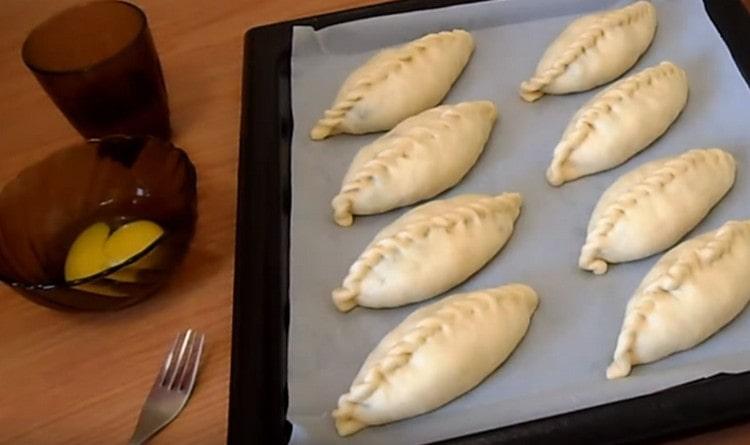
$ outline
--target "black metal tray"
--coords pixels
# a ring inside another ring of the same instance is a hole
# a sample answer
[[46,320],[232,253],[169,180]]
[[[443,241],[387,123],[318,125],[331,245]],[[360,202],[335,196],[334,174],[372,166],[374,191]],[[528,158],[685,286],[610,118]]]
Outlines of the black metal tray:
[[[275,444],[288,442],[292,428],[286,417],[288,401],[287,380],[287,336],[289,319],[288,280],[289,227],[291,204],[290,173],[290,146],[293,127],[290,90],[290,62],[292,29],[293,25],[309,25],[317,29],[334,24],[373,16],[440,7],[483,0],[403,0],[389,3],[263,26],[249,30],[245,35],[241,130],[238,176],[238,198],[228,441],[232,444]],[[739,374],[722,374],[675,387],[649,395],[449,440],[441,443],[463,444],[516,443],[636,443],[689,434],[750,419],[750,371]],[[745,80],[750,84],[750,15],[739,0],[704,0],[707,13],[721,34]]]

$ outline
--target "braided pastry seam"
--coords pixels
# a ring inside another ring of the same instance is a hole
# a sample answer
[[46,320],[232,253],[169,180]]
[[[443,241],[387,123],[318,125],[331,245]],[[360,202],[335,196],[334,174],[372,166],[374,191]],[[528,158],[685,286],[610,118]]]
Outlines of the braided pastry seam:
[[427,49],[432,40],[455,39],[459,33],[468,33],[465,31],[456,29],[452,31],[445,31],[429,34],[395,49],[389,60],[382,63],[379,70],[368,76],[363,77],[353,85],[344,98],[333,104],[331,108],[324,112],[324,117],[317,122],[310,132],[311,140],[322,140],[329,136],[340,133],[340,126],[351,109],[377,84],[388,78],[392,74],[401,69],[403,64],[413,63],[415,57],[422,55]]
[[397,370],[409,364],[412,357],[430,338],[444,331],[445,326],[453,325],[460,319],[469,320],[478,312],[489,310],[493,307],[500,307],[503,297],[517,298],[528,292],[534,292],[528,286],[520,284],[509,284],[498,288],[482,290],[470,293],[445,305],[429,317],[421,320],[410,330],[403,334],[400,341],[393,345],[381,359],[371,365],[360,383],[352,385],[349,391],[339,398],[338,407],[332,414],[337,424],[343,424],[351,422],[360,423],[355,415],[356,407],[365,403],[368,398]]
[[649,289],[659,289],[669,292],[676,290],[685,283],[690,276],[704,268],[708,267],[720,260],[725,256],[731,253],[734,241],[739,237],[750,237],[750,221],[729,221],[717,230],[715,234],[700,245],[678,257],[672,265],[659,277],[655,279]]
[[[365,162],[351,179],[342,185],[340,192],[334,197],[331,204],[334,211],[334,221],[341,226],[350,226],[353,222],[353,207],[355,199],[361,190],[377,180],[387,180],[389,173],[396,167],[398,159],[407,159],[419,147],[423,147],[431,139],[436,139],[437,135],[433,129],[426,125],[410,127],[408,131],[401,134],[387,134],[373,143],[387,143],[390,147],[379,152],[371,159]],[[458,123],[461,116],[454,108],[463,104],[452,106],[447,106],[434,121],[439,121],[450,127]],[[447,117],[454,119],[442,119]]]
[[373,269],[389,254],[407,247],[416,241],[428,237],[432,230],[442,230],[449,231],[460,223],[467,224],[474,220],[480,220],[486,218],[490,213],[503,212],[513,212],[513,220],[520,213],[521,195],[517,193],[505,193],[497,196],[481,198],[471,203],[458,206],[443,214],[409,224],[395,234],[379,240],[368,247],[352,265],[341,286],[332,292],[333,302],[340,311],[349,311],[357,305],[356,301],[360,293],[361,284],[369,273]]
[[674,298],[673,292],[680,288],[692,274],[715,263],[731,253],[734,242],[738,237],[750,238],[750,221],[729,221],[716,231],[713,235],[700,245],[696,246],[680,255],[667,269],[662,275],[656,277],[651,284],[642,289],[643,295],[637,305],[627,313],[613,361],[607,371],[607,378],[618,378],[628,375],[635,359],[633,355],[638,331],[654,310],[660,299]]
[[593,24],[565,49],[557,59],[546,69],[542,72],[534,75],[529,80],[522,82],[520,89],[521,98],[531,103],[544,95],[543,89],[566,71],[569,65],[576,61],[586,50],[595,46],[598,40],[602,38],[607,30],[613,28],[629,24],[644,17],[650,9],[650,2],[638,2],[621,9],[605,13],[598,22]]
[[675,158],[667,160],[663,165],[626,191],[601,212],[601,216],[588,234],[579,259],[579,266],[583,269],[592,271],[596,274],[604,274],[607,269],[607,262],[599,257],[600,251],[606,237],[613,229],[627,210],[637,205],[640,200],[663,188],[681,174],[692,168],[700,161],[711,160],[717,162],[731,155],[719,149],[693,149]]
[[663,62],[658,65],[644,70],[639,73],[625,79],[606,91],[595,101],[584,108],[578,118],[570,124],[574,127],[571,132],[566,131],[563,138],[554,149],[553,160],[547,172],[548,181],[553,185],[558,186],[567,181],[563,174],[564,165],[570,158],[574,151],[580,147],[594,130],[596,121],[600,116],[609,114],[613,111],[613,107],[616,103],[632,97],[642,87],[651,85],[655,81],[672,77],[679,74],[684,76],[684,72],[678,67],[670,62]]

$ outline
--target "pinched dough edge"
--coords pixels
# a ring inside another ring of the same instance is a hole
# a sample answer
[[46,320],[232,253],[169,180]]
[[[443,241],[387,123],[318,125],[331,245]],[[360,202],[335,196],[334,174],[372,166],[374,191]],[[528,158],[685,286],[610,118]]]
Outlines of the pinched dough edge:
[[592,24],[589,28],[582,32],[578,39],[571,43],[549,67],[541,73],[535,74],[529,80],[522,82],[520,89],[520,95],[526,102],[533,102],[544,95],[543,89],[566,71],[569,65],[574,62],[589,49],[595,46],[598,40],[603,37],[608,29],[628,25],[637,20],[641,19],[650,13],[654,13],[653,5],[647,1],[639,1],[623,8],[611,11],[602,15],[597,22]]
[[572,124],[574,129],[567,133],[554,149],[553,160],[547,171],[547,179],[551,185],[558,186],[570,180],[563,175],[564,166],[576,149],[580,148],[590,134],[596,131],[596,122],[599,117],[612,113],[614,104],[630,98],[642,88],[664,79],[670,79],[678,75],[682,77],[687,76],[683,70],[671,62],[665,61],[658,65],[644,70],[623,80],[613,87],[605,91],[597,100],[583,108],[579,117]]
[[694,149],[667,161],[660,167],[619,196],[612,204],[601,212],[601,216],[588,234],[579,259],[579,267],[586,270],[591,270],[597,275],[605,273],[608,267],[607,262],[599,257],[601,249],[605,242],[608,235],[627,211],[637,205],[641,199],[646,198],[663,188],[681,174],[692,168],[700,162],[706,162],[709,158],[717,162],[722,158],[731,158],[734,164],[732,154],[717,148],[709,149]]
[[677,290],[698,271],[714,266],[716,262],[732,253],[732,248],[738,238],[750,238],[750,221],[729,221],[717,230],[713,235],[700,245],[681,253],[671,265],[662,266],[657,263],[657,267],[664,267],[666,270],[643,289],[639,304],[626,314],[626,321],[622,329],[612,363],[607,370],[607,379],[625,377],[630,373],[633,363],[633,352],[639,329],[647,320],[650,314],[654,311],[660,300],[674,297],[673,292]]
[[350,390],[339,398],[338,407],[332,412],[339,434],[343,436],[352,434],[368,425],[355,416],[355,407],[366,403],[367,399],[383,384],[387,384],[390,376],[397,370],[408,365],[412,357],[429,338],[461,320],[469,320],[476,314],[487,310],[494,304],[500,304],[500,299],[506,295],[514,297],[529,293],[536,295],[533,289],[526,285],[514,283],[495,288],[472,292],[445,305],[430,316],[419,321],[414,328],[403,334],[401,339],[379,360],[370,366],[361,383],[351,386]]
[[371,270],[377,266],[382,260],[397,251],[408,248],[415,241],[427,238],[432,230],[444,230],[449,233],[457,224],[467,225],[476,220],[483,221],[490,213],[501,212],[510,212],[514,222],[520,212],[522,197],[517,193],[504,193],[497,196],[483,197],[471,203],[457,206],[441,215],[407,225],[401,230],[391,236],[381,239],[366,249],[352,265],[341,286],[332,292],[333,302],[340,311],[346,312],[357,306],[357,299],[360,293],[361,285]]
[[[383,138],[374,142],[392,146],[380,152],[376,156],[364,163],[350,181],[342,185],[341,191],[334,197],[331,204],[334,211],[334,219],[337,224],[344,227],[352,225],[353,221],[352,207],[359,192],[376,181],[387,181],[394,168],[396,168],[399,159],[408,159],[416,147],[429,143],[437,139],[438,135],[427,126],[414,126],[402,135],[390,137],[386,134]],[[456,104],[444,110],[435,120],[439,120],[449,126],[460,121],[461,115],[455,108],[462,104]]]
[[343,99],[338,101],[330,108],[324,112],[324,117],[319,120],[309,133],[312,140],[321,140],[331,135],[339,133],[338,127],[343,121],[348,113],[373,87],[401,69],[403,64],[414,63],[415,58],[421,57],[430,45],[441,42],[447,39],[455,39],[467,35],[471,38],[471,34],[464,30],[454,29],[455,30],[428,34],[418,39],[396,48],[388,60],[380,61],[371,74],[363,77],[351,87]]
[[667,270],[650,285],[648,289],[660,289],[666,291],[674,291],[684,284],[694,273],[711,266],[726,255],[731,253],[734,242],[740,237],[750,237],[750,221],[729,221],[717,230],[715,234],[702,245],[693,250],[682,254],[676,260]]

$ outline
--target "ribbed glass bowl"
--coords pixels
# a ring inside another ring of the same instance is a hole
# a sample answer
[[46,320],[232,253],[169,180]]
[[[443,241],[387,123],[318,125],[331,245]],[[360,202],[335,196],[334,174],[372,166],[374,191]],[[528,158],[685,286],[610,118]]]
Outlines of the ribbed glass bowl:
[[[151,137],[113,136],[85,142],[58,151],[47,158],[25,169],[0,192],[0,279],[33,301],[57,308],[96,310],[116,309],[131,305],[150,295],[164,283],[186,252],[194,231],[196,216],[196,177],[195,168],[184,151],[167,142]],[[64,271],[66,257],[73,242],[82,231],[97,222],[107,223],[112,229],[134,220],[149,220],[160,225],[165,233],[149,246],[123,263],[81,280],[65,282]]]

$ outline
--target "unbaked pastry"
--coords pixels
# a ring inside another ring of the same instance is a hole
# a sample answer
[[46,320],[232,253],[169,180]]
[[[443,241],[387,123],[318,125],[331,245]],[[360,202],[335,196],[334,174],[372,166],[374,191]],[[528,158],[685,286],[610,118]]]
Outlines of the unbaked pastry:
[[310,137],[316,141],[340,133],[360,134],[388,130],[406,118],[439,104],[463,70],[474,50],[474,40],[470,33],[463,30],[454,30],[430,34],[404,45],[381,51],[347,77],[331,107],[311,130]]
[[476,272],[498,253],[512,234],[514,223],[520,212],[522,197],[516,193],[506,193],[497,196],[469,194],[443,200],[433,200],[408,212],[380,231],[350,268],[341,287],[332,292],[333,302],[340,311],[348,311],[358,305],[374,308],[393,307],[424,300],[439,294],[459,284]]
[[607,378],[612,379],[627,376],[633,365],[653,362],[676,352],[691,348],[705,340],[731,321],[744,309],[750,299],[750,281],[747,276],[750,269],[750,220],[728,222],[720,228],[682,243],[663,256],[646,276],[627,305],[625,316],[612,363],[607,370]]
[[599,274],[606,273],[608,264],[641,259],[669,248],[698,224],[732,187],[735,177],[735,161],[732,155],[720,149],[693,149],[679,156],[649,162],[622,176],[605,191],[594,210],[588,226],[588,234],[579,259],[579,267]]
[[555,148],[552,162],[547,172],[547,178],[550,184],[557,186],[572,180],[617,166],[647,147],[667,130],[686,104],[688,93],[687,76],[683,70],[670,62],[663,62],[657,66],[649,68],[618,82],[597,95],[575,114],[564,132],[561,140]]
[[418,415],[440,407],[475,387],[504,362],[526,333],[532,316],[538,304],[538,298],[534,290],[524,284],[510,284],[504,286],[450,296],[415,311],[383,338],[367,358],[347,393],[339,397],[338,408],[332,413],[339,434],[343,436],[352,434],[370,425],[378,425]]
[[561,94],[584,91],[609,82],[617,78],[634,65],[641,55],[646,51],[654,37],[657,24],[656,11],[650,2],[642,0],[620,9],[599,12],[582,17],[571,23],[551,44],[543,55],[532,78],[521,83],[520,94],[525,101],[533,102],[545,94]]
[[344,178],[340,192],[333,200],[334,218],[337,224],[347,226],[352,224],[354,214],[362,215],[379,213],[420,201],[434,196],[458,183],[474,164],[480,155],[491,132],[497,116],[495,105],[487,100],[435,107],[405,120],[383,136],[361,149],[352,162]]

